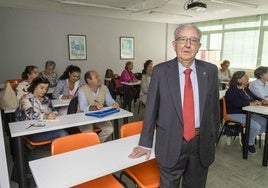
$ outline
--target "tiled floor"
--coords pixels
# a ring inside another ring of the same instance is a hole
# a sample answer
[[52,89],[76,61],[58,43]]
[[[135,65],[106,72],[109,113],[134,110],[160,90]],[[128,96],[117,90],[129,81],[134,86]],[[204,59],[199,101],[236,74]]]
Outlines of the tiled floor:
[[[242,155],[240,143],[238,138],[235,140],[230,139],[223,136],[216,150],[216,159],[214,163],[210,166],[207,182],[207,188],[268,188],[268,171],[267,167],[261,166],[262,162],[263,146],[260,150],[256,144],[257,154],[253,155],[249,155],[247,160],[242,159]],[[129,118],[129,122],[141,120],[143,115],[144,109],[141,109],[139,114],[137,113],[138,109],[138,103],[131,109],[134,111],[134,117]],[[49,146],[45,149],[39,149],[37,148],[33,150],[34,155],[29,155],[31,159],[37,157],[36,153],[38,153],[38,156],[44,156],[49,155]],[[134,188],[134,185],[131,181],[124,177],[123,179],[127,184],[129,188]],[[10,156],[8,153],[8,158],[9,170],[12,166],[12,161]],[[17,184],[11,180],[11,188],[18,188]],[[116,172],[115,175],[119,176],[120,172]],[[7,150],[9,150],[7,144]]]

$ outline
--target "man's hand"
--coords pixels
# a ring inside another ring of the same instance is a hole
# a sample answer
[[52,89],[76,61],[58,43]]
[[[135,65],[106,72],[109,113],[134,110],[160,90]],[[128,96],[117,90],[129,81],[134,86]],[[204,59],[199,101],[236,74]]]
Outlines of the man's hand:
[[131,158],[135,158],[142,157],[140,156],[146,155],[146,156],[145,160],[149,160],[151,152],[152,151],[138,146],[134,148],[132,153],[127,157]]
[[101,102],[97,102],[96,105],[97,109],[100,110],[103,108],[103,104]]
[[116,102],[112,104],[112,107],[115,108],[119,108],[119,104]]

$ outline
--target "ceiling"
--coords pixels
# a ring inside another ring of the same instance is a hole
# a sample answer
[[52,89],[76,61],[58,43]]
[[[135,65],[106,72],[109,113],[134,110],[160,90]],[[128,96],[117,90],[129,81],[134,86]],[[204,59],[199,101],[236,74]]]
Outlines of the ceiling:
[[[182,23],[188,23],[212,20],[228,18],[262,14],[268,13],[268,0],[0,0],[0,7],[10,7],[19,8],[62,12],[83,15],[101,16],[106,17],[124,19],[145,21],[177,24]],[[198,11],[185,10],[185,5],[191,1],[195,2],[197,1],[202,2],[207,4],[207,9],[203,11],[197,12]]]

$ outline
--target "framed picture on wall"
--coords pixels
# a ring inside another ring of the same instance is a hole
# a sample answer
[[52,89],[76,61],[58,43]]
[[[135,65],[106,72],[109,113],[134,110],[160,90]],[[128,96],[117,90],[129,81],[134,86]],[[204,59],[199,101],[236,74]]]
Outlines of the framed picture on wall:
[[120,59],[134,59],[134,37],[120,37]]
[[86,35],[77,35],[69,34],[68,37],[68,44],[69,60],[86,60],[87,58],[87,52],[86,39]]

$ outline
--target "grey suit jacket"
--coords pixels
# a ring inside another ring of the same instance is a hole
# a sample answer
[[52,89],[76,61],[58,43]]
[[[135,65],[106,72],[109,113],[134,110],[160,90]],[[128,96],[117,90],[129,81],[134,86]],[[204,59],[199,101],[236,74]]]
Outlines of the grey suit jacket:
[[[165,166],[170,167],[174,166],[180,157],[183,138],[182,104],[180,90],[180,84],[177,58],[160,64],[159,64],[154,67],[150,85],[149,88],[144,118],[144,124],[139,143],[140,146],[152,148],[154,129],[156,126],[156,140],[155,151],[156,157],[159,163]],[[219,118],[219,102],[218,79],[218,70],[216,66],[212,64],[199,60],[196,60],[196,67],[199,91],[200,111],[200,153],[200,159],[202,164],[207,167],[214,161],[215,155],[215,144],[220,123]]]

